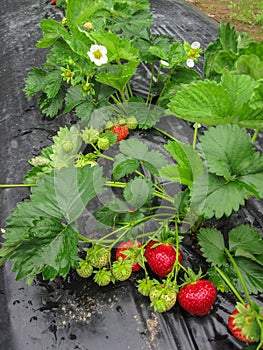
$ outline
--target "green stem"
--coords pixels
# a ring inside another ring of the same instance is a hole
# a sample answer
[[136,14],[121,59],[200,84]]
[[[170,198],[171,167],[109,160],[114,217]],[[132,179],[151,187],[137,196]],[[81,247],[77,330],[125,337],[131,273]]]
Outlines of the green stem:
[[[163,193],[158,191],[154,191],[153,194],[159,198],[166,200],[169,202],[174,203],[174,202],[173,198],[166,193]],[[107,186],[112,187],[125,188],[127,185],[127,183],[119,182],[108,181],[104,184]]]
[[79,232],[78,236],[79,240],[85,242],[91,242],[93,241],[87,238],[81,234]]
[[240,302],[244,305],[245,303],[244,301],[237,290],[234,286],[229,280],[225,274],[224,275],[223,271],[216,266],[214,266],[215,269],[222,278],[226,283],[229,287]]
[[36,184],[0,184],[0,188],[16,188],[31,187],[35,187],[38,185]]
[[196,148],[196,144],[198,132],[198,123],[195,123],[194,126],[194,133],[192,146],[194,150]]
[[111,236],[116,234],[117,233],[122,230],[125,230],[126,233],[127,231],[130,227],[130,225],[126,225],[126,226],[119,227],[119,228],[115,230],[110,232],[101,238],[97,240],[97,244],[98,242],[102,242],[109,237],[111,237]]
[[252,301],[251,299],[248,291],[243,278],[237,265],[234,259],[227,248],[225,247],[224,249],[230,261],[234,267],[236,271],[238,277],[240,281],[244,292],[246,297],[249,304],[252,305]]
[[260,130],[256,129],[252,138],[251,141],[253,144],[255,142],[257,137],[259,133],[259,131]]
[[179,141],[174,137],[168,133],[161,129],[157,127],[153,127],[153,128],[169,138],[174,141],[178,141],[177,142]]

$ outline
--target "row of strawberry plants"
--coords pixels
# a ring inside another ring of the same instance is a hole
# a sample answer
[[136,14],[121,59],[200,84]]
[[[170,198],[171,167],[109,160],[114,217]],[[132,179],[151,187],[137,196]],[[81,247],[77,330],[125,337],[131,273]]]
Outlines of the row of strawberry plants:
[[[80,121],[70,128],[62,127],[53,138],[53,144],[42,149],[41,155],[29,160],[32,167],[26,175],[22,186],[32,187],[31,197],[18,205],[6,221],[4,242],[0,251],[0,263],[11,260],[18,280],[26,279],[29,285],[39,273],[46,280],[52,280],[58,276],[65,277],[73,269],[84,278],[93,277],[94,281],[102,286],[129,278],[134,269],[141,269],[145,275],[138,283],[138,291],[149,298],[154,311],[163,312],[171,309],[177,301],[188,312],[201,316],[208,314],[216,299],[216,288],[221,292],[232,291],[238,300],[237,307],[229,322],[230,329],[240,340],[258,342],[257,349],[262,346],[263,323],[261,306],[251,300],[250,294],[262,293],[262,238],[259,232],[247,225],[234,228],[230,233],[227,247],[220,231],[205,228],[208,219],[228,217],[251,197],[263,199],[263,156],[254,146],[259,131],[263,129],[262,82],[262,60],[263,44],[252,41],[244,34],[240,35],[229,25],[220,25],[217,39],[204,49],[204,79],[193,68],[202,52],[199,43],[175,42],[171,36],[151,33],[152,19],[149,1],[98,1],[70,0],[55,2],[65,7],[65,18],[60,22],[46,18],[39,23],[44,34],[37,44],[39,48],[50,48],[45,64],[41,68],[33,67],[25,81],[25,91],[27,98],[39,93],[39,106],[43,114],[54,118],[63,109],[64,113],[76,113]],[[184,236],[196,235],[203,256],[210,267],[207,274],[186,268],[180,247]],[[167,114],[194,123],[193,144],[180,141],[157,124]],[[139,130],[153,130],[164,135],[170,140],[157,150],[137,138]],[[146,95],[137,94],[133,86],[137,69],[141,65],[151,73]],[[91,232],[80,232],[79,219],[87,211],[87,227],[91,215],[97,226],[100,238],[90,238]],[[172,195],[166,187],[167,181],[174,186]],[[118,247],[116,257],[112,259],[113,247]],[[4,184],[0,187],[15,187],[20,185]],[[103,193],[111,199],[104,200]]]

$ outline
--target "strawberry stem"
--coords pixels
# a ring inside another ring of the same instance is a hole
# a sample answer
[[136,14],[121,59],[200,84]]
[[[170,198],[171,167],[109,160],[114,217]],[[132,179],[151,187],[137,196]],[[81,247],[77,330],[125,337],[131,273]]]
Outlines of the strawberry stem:
[[31,187],[36,187],[37,185],[36,183],[32,184],[34,183],[30,184],[0,184],[0,188],[16,188]]
[[221,269],[220,269],[215,265],[213,266],[218,273],[221,277],[226,283],[229,287],[240,302],[241,303],[244,305],[245,305],[245,301],[242,298],[237,290],[234,286],[226,276]]
[[198,130],[198,123],[195,123],[194,126],[194,132],[192,146],[194,150],[196,146],[196,145]]
[[251,299],[245,283],[241,273],[234,259],[227,248],[225,246],[225,249],[224,249],[230,261],[234,267],[235,269],[242,286],[244,292],[246,297],[249,304],[250,305],[252,305],[252,301]]
[[152,128],[158,131],[169,138],[174,141],[178,141],[177,142],[179,141],[174,137],[168,133],[161,129],[155,126]]

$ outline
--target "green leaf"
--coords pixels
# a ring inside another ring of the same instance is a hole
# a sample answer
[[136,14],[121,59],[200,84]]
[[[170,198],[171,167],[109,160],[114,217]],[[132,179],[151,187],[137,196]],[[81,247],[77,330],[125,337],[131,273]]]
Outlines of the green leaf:
[[129,81],[134,75],[137,67],[139,63],[138,61],[130,61],[130,62],[120,65],[112,65],[107,67],[107,71],[105,72],[99,72],[96,77],[97,81],[106,85],[108,85],[121,92],[123,92],[126,86]]
[[229,50],[235,52],[237,52],[238,42],[238,36],[239,36],[234,26],[232,27],[230,27],[230,22],[229,22],[225,24],[222,22],[221,21],[218,31],[218,36],[223,50]]
[[149,200],[151,200],[154,190],[152,183],[148,180],[138,177],[137,177],[130,181],[129,181],[127,185],[124,190],[124,197],[128,205],[137,210],[138,209],[144,206],[149,204]]
[[61,88],[57,95],[54,98],[50,99],[47,97],[45,93],[42,93],[39,97],[39,105],[41,110],[43,114],[52,118],[56,116],[61,108],[62,108],[64,99],[64,90],[65,89]]
[[128,140],[122,140],[120,143],[120,153],[115,157],[113,169],[113,175],[115,179],[118,179],[120,175],[130,174],[129,166],[133,167],[132,168],[134,172],[137,168],[138,161],[143,163],[152,174],[158,174],[159,169],[167,164],[167,160],[165,159],[164,155],[157,151],[153,150],[149,152],[147,145],[136,139],[130,139]]
[[231,121],[232,102],[226,90],[222,86],[217,84],[213,81],[201,81],[199,82],[190,84],[189,86],[183,88],[173,97],[168,105],[170,111],[180,118],[193,122],[211,125],[224,124]]
[[141,103],[142,102],[129,102],[122,107],[124,107],[127,114],[127,115],[132,116],[134,115],[138,121],[138,126],[140,129],[144,129],[144,130],[152,127],[156,125],[156,124],[164,114],[164,109],[158,106],[156,106],[152,105],[150,109],[145,102]]
[[33,67],[25,79],[25,87],[23,91],[24,91],[27,98],[31,97],[32,96],[40,91],[44,89],[46,83],[45,79],[46,75],[46,71],[40,68]]
[[105,46],[107,49],[107,53],[109,61],[110,62],[121,59],[129,61],[135,63],[139,64],[138,57],[139,59],[139,51],[135,48],[133,46],[130,40],[124,38],[117,34],[109,32],[103,31],[95,31],[89,34],[94,40],[98,44]]
[[88,103],[83,103],[76,108],[76,112],[78,116],[82,118],[82,122],[81,125],[82,125],[96,129],[100,129],[104,127],[107,120],[109,120],[112,116],[112,110],[109,106],[105,106],[99,107],[99,104],[96,109],[93,103],[87,104]]
[[45,81],[45,85],[43,89],[44,93],[46,93],[47,97],[47,98],[51,99],[55,97],[58,93],[60,90],[62,82],[61,71],[60,69],[53,69],[49,71],[48,71],[46,75]]
[[235,64],[238,57],[239,56],[231,51],[224,50],[220,50],[215,56],[214,61],[214,68],[217,73],[222,74],[226,73],[229,71],[235,70]]
[[140,11],[137,11],[131,15],[127,16],[123,16],[123,12],[121,13],[123,17],[123,19],[120,15],[115,17],[115,22],[113,26],[113,30],[116,32],[122,31],[124,36],[127,37],[136,36],[140,36],[142,31],[151,26],[153,22],[153,17],[151,13],[147,11],[143,10],[138,10]]
[[[236,257],[235,260],[238,267],[241,273],[249,293],[252,294],[257,294],[262,292],[263,288],[263,266],[253,262],[249,259],[248,259],[241,257]],[[238,285],[238,289],[241,291],[243,290],[242,287],[239,281]]]
[[55,169],[49,174],[39,181],[38,186],[32,189],[32,193],[31,198],[33,205],[47,214],[62,220],[66,220],[69,223],[75,222],[84,210],[89,201],[102,191],[105,180],[102,176],[102,170],[99,166],[91,167],[89,165],[79,168],[70,167],[68,168],[63,168],[59,170]]
[[127,204],[122,200],[118,198],[115,198],[99,209],[94,212],[93,213],[94,217],[101,223],[109,227],[114,227],[116,223],[118,215],[120,214],[128,212],[129,208]]
[[250,54],[252,55],[243,55],[239,57],[236,63],[236,67],[239,74],[246,74],[252,77],[256,80],[258,80],[263,79],[263,60],[260,60],[260,58],[254,54]]
[[65,97],[65,101],[66,107],[65,105],[64,113],[67,113],[82,103],[85,102],[86,98],[87,97],[84,97],[82,92],[81,89],[74,86],[70,86],[68,90],[67,88],[67,92]]
[[241,182],[237,180],[233,182],[226,182],[224,178],[209,173],[209,174],[202,175],[194,181],[193,186],[191,190],[191,200],[192,210],[200,215],[204,215],[205,219],[211,218],[214,216],[218,219],[222,217],[223,215],[230,216],[233,211],[237,211],[241,205],[244,205],[247,194],[247,189],[243,186]]
[[116,181],[117,180],[126,175],[131,174],[138,169],[139,163],[139,161],[135,159],[128,159],[122,154],[118,154],[115,158],[114,162],[113,177]]
[[43,36],[38,42],[36,46],[38,48],[47,48],[53,45],[56,41],[61,35],[59,31],[59,28],[65,31],[66,31],[62,24],[55,20],[51,19],[44,19],[40,21],[40,28],[41,28],[43,32]]
[[3,246],[8,245],[12,246],[18,244],[20,240],[26,238],[28,235],[29,230],[33,225],[34,220],[40,217],[45,216],[45,213],[41,210],[35,207],[29,200],[25,200],[25,201],[18,203],[16,208],[11,211],[11,216],[6,219],[6,223],[5,228],[6,233],[2,236],[5,240]]
[[250,139],[250,135],[244,130],[235,125],[220,125],[215,128],[211,128],[200,137],[200,143],[198,147],[200,148],[206,161],[209,171],[225,178],[226,182],[238,182],[244,189],[246,188],[248,192],[252,192],[256,197],[263,197],[263,153],[256,152],[255,148]]
[[231,115],[238,116],[241,112],[243,107],[250,99],[252,95],[257,83],[250,77],[245,75],[233,75],[227,74],[222,76],[221,84],[227,91],[231,101],[232,101],[232,108]]
[[17,248],[10,257],[10,259],[13,263],[12,271],[17,272],[16,279],[19,280],[27,279],[27,283],[30,284],[35,276],[48,268],[46,267],[51,267],[52,274],[46,274],[45,279],[53,279],[58,275],[66,277],[71,267],[76,267],[78,258],[78,233],[73,230],[70,226],[66,227],[53,218],[42,218],[35,222],[29,233],[29,237],[21,242]]
[[98,0],[95,2],[91,0],[80,1],[78,0],[71,0],[67,6],[67,22],[70,29],[75,36],[79,31],[78,27],[83,23],[87,22],[95,16],[97,11],[102,11],[102,17],[105,13],[104,11],[112,6],[112,1],[104,0]]
[[202,152],[210,173],[214,173],[220,176],[224,176],[227,180],[232,177],[241,175],[247,172],[254,158],[255,150],[250,138],[250,135],[243,129],[241,129],[237,126],[228,124],[226,125],[219,125],[214,128],[210,128],[204,132],[204,135],[200,137],[200,143],[198,147]]
[[169,152],[178,164],[179,165],[169,165],[159,170],[159,172],[161,177],[167,178],[173,181],[190,186],[192,185],[193,180],[203,173],[203,164],[197,152],[189,145],[179,141],[168,141],[168,144],[164,146]]
[[28,171],[23,180],[23,183],[28,184],[36,184],[39,179],[42,178],[43,178],[44,175],[51,172],[53,168],[52,169],[51,165],[47,165],[43,164],[43,165],[34,166],[33,168]]
[[198,241],[201,247],[201,250],[203,254],[207,261],[213,265],[215,265],[220,266],[225,264],[226,260],[224,252],[224,238],[221,232],[215,229],[203,228],[201,228],[197,236],[198,237]]
[[262,254],[263,250],[263,241],[260,232],[256,229],[248,225],[244,224],[234,228],[228,233],[229,241],[229,250],[233,252],[235,252],[240,248],[244,249],[243,250],[252,254]]

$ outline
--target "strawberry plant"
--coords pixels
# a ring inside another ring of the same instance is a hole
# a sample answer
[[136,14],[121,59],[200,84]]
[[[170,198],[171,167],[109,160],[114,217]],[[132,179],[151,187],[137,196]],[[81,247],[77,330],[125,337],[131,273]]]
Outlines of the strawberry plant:
[[[263,130],[262,79],[262,44],[251,41],[245,34],[239,35],[229,24],[220,26],[217,39],[204,49],[205,64],[202,76],[192,69],[203,52],[198,42],[176,42],[168,35],[153,34],[151,30],[152,19],[149,1],[106,1],[68,0],[65,4],[65,17],[61,23],[52,19],[43,19],[40,24],[43,34],[36,47],[49,49],[44,67],[33,67],[26,78],[24,91],[27,97],[38,94],[40,111],[51,118],[60,113],[75,113],[79,119],[70,127],[61,127],[53,137],[51,145],[43,148],[38,156],[28,159],[31,167],[25,176],[23,184],[4,184],[0,187],[31,187],[31,195],[15,207],[6,222],[0,254],[0,265],[10,259],[17,280],[25,280],[29,286],[40,274],[45,281],[65,277],[73,271],[76,276],[103,287],[113,283],[117,285],[130,278],[137,278],[137,288],[156,312],[173,311],[175,303],[188,312],[197,316],[204,316],[213,311],[217,293],[233,292],[239,303],[230,319],[230,331],[241,339],[252,340],[262,345],[262,313],[260,307],[252,301],[249,295],[263,293],[262,235],[252,227],[243,225],[232,229],[225,238],[217,228],[211,228],[211,220],[227,219],[252,197],[258,200],[263,199],[263,156],[256,146],[257,134]],[[209,267],[205,273],[191,270],[183,254],[185,237],[192,237]],[[169,115],[175,125],[180,117],[193,127],[192,142],[178,140],[169,127],[161,129],[158,122]],[[139,95],[133,85],[137,70],[143,67],[151,72],[146,94]],[[151,131],[157,134],[159,141],[153,146],[149,141]]]

